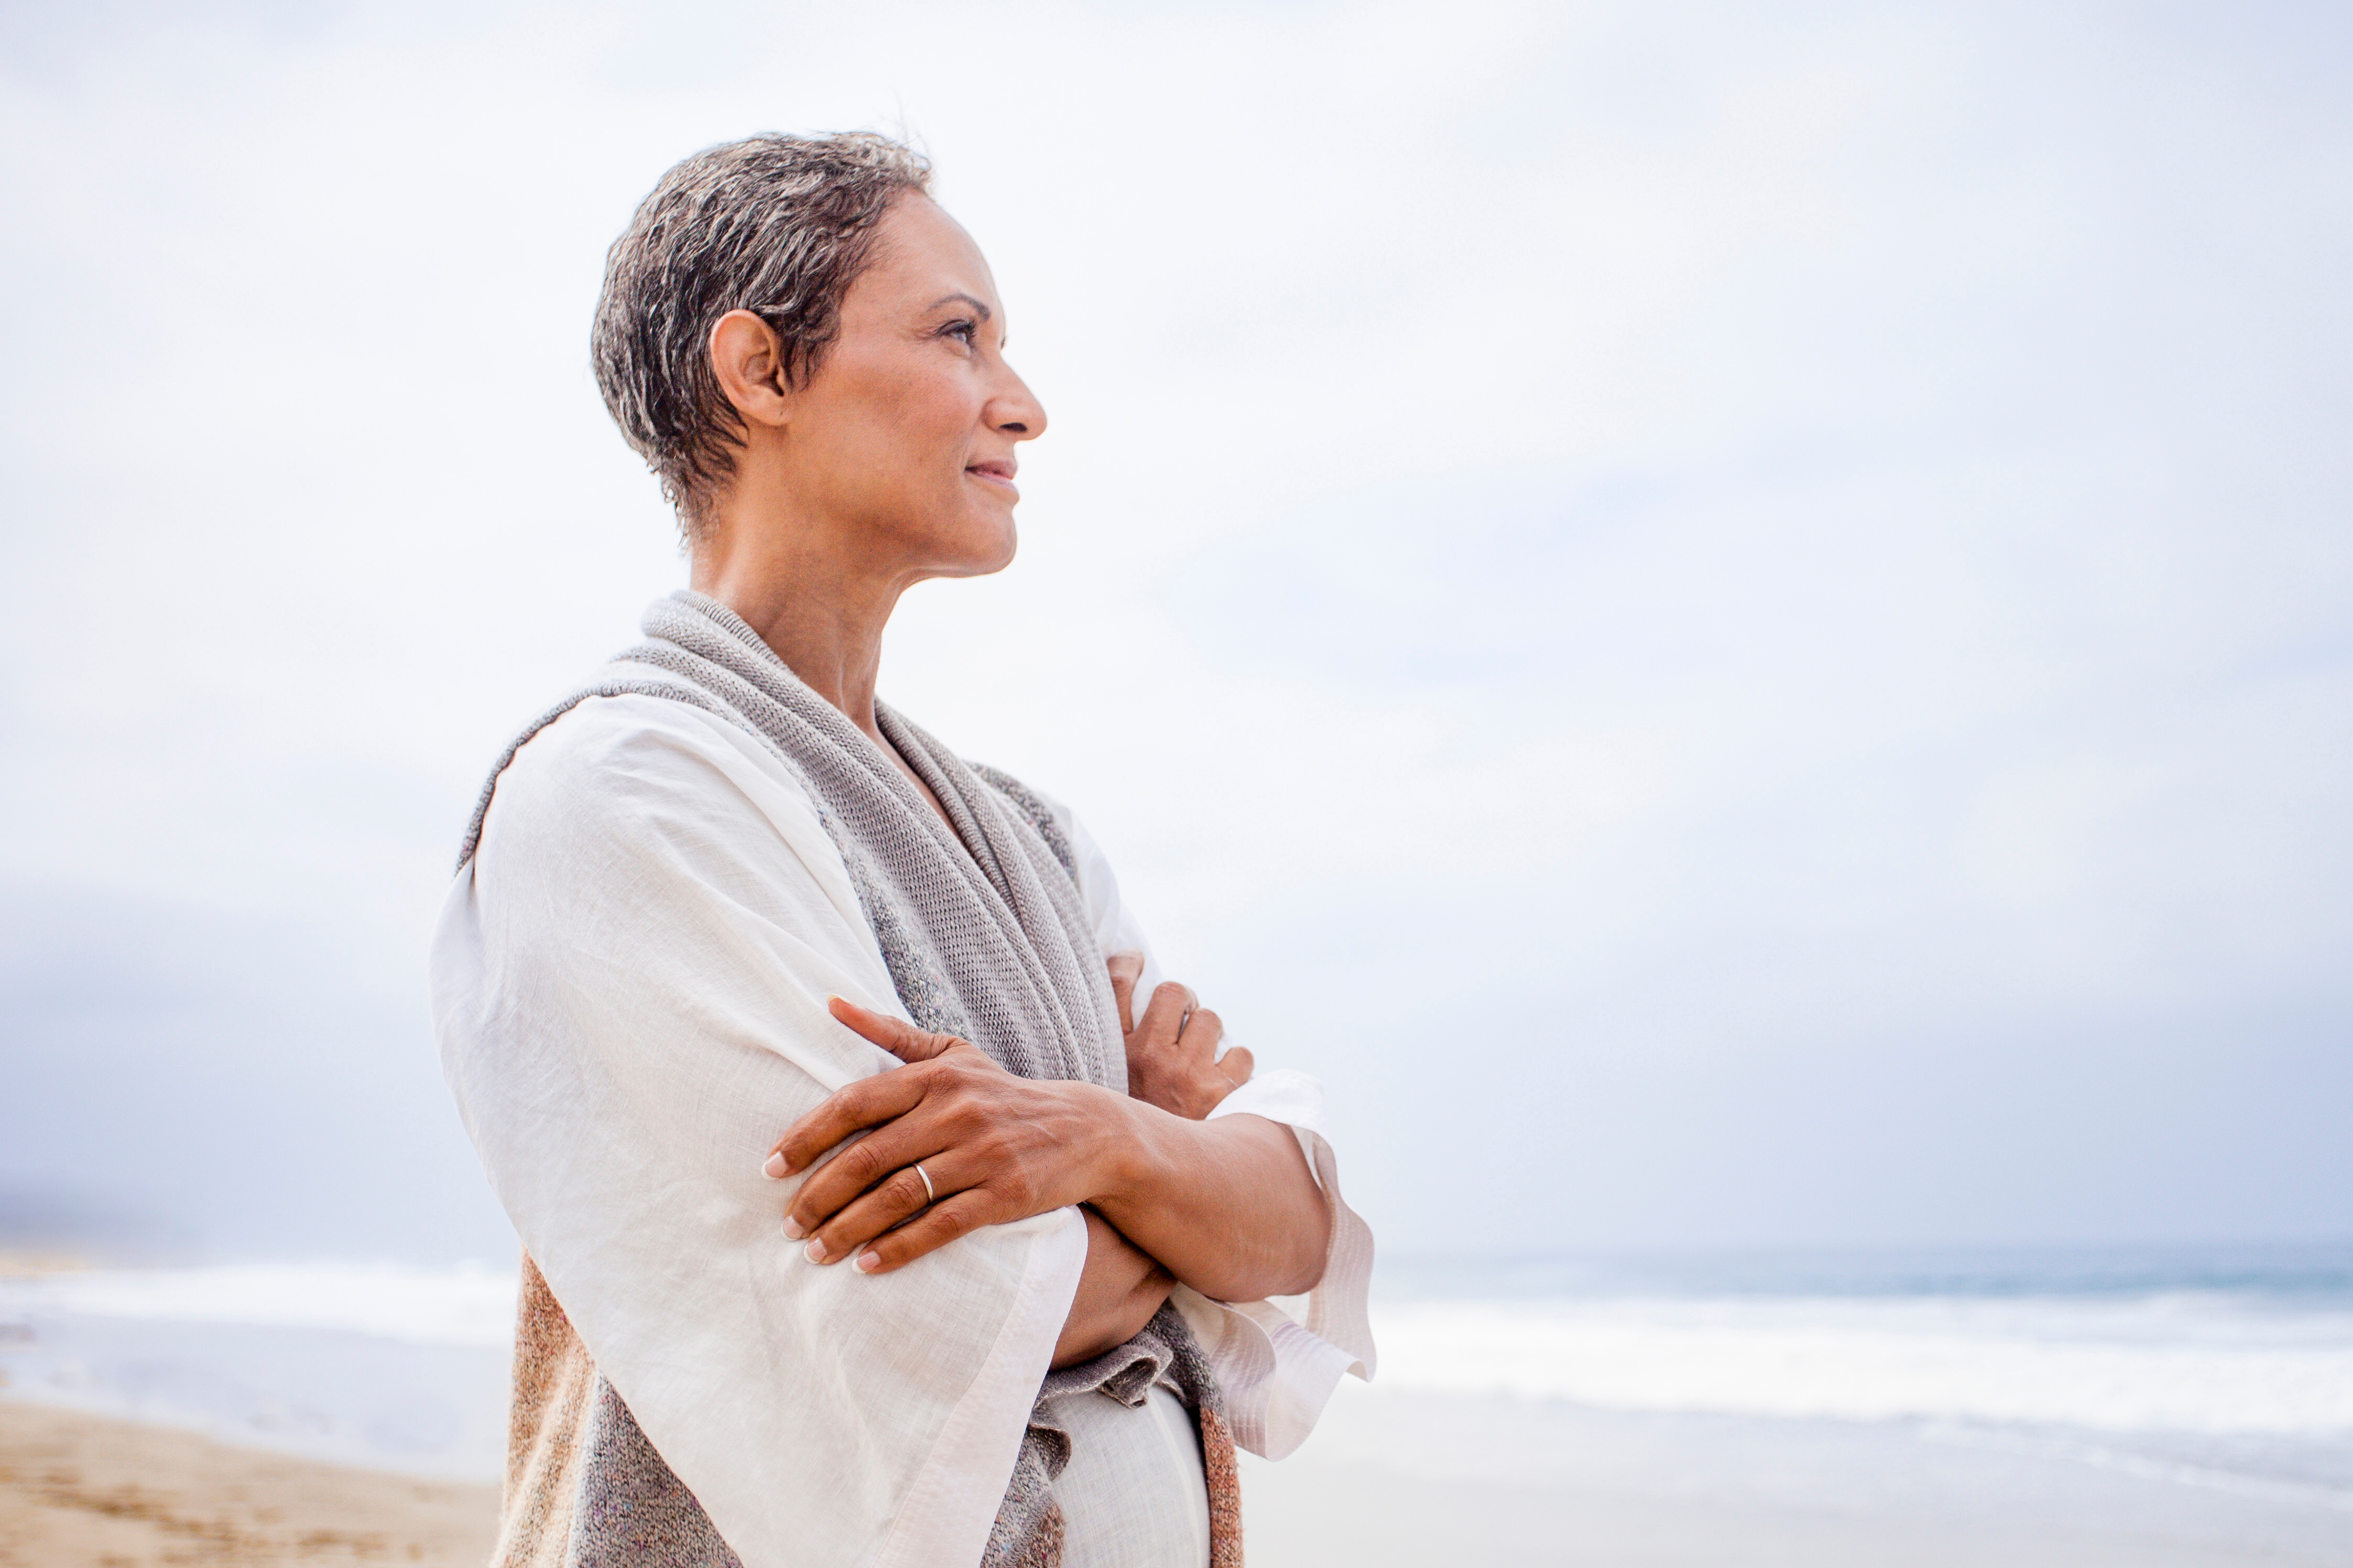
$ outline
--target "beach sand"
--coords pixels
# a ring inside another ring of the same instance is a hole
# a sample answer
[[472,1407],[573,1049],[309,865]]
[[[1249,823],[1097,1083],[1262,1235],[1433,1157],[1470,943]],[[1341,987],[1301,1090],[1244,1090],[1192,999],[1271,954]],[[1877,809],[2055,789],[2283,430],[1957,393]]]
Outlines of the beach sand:
[[498,1504],[497,1486],[421,1479],[330,1465],[217,1443],[198,1435],[23,1403],[0,1400],[0,1565],[10,1568],[139,1568],[153,1564],[393,1563],[479,1567],[489,1558]]
[[1261,1466],[1245,1481],[1246,1541],[1250,1568],[1423,1568],[1453,1563],[1488,1568],[2243,1568],[2249,1562],[2325,1565],[2322,1556],[2249,1554],[2216,1544],[2026,1530],[1994,1519],[1940,1529],[1861,1514],[1731,1501],[1694,1504],[1572,1487],[1540,1487],[1423,1478],[1368,1469],[1351,1472],[1308,1467],[1273,1475]]
[[1241,1477],[1250,1568],[1403,1568],[1472,1563],[1485,1568],[2329,1568],[2353,1562],[2353,1514],[2325,1500],[2249,1497],[2028,1452],[1945,1440],[1906,1426],[1637,1415],[1521,1401],[1383,1394],[1344,1383],[1305,1448],[1279,1465],[1244,1457]]
[[[2074,1477],[2052,1496],[2051,1475],[2027,1460],[1960,1449],[1910,1450],[1910,1438],[1826,1429],[1548,1414],[1525,1407],[1371,1395],[1345,1393],[1309,1450],[1279,1466],[1246,1459],[1243,1489],[1251,1568],[1419,1568],[1460,1563],[1504,1568],[2207,1568],[2261,1562],[2284,1568],[2343,1563],[2353,1527],[2341,1513],[2280,1510],[2125,1478]],[[148,1564],[401,1563],[480,1566],[489,1556],[498,1501],[496,1487],[346,1468],[220,1443],[190,1432],[0,1399],[0,1568],[144,1568]],[[1409,1469],[1395,1460],[1419,1453],[1428,1462]]]

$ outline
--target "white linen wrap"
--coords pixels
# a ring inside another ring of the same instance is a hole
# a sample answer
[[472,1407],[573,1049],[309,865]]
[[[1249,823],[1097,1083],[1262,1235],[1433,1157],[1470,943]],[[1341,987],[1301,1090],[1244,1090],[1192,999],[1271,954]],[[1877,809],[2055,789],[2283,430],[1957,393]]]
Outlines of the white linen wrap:
[[[659,696],[619,695],[584,700],[516,752],[441,917],[432,956],[436,1020],[446,1070],[492,1184],[574,1328],[652,1444],[744,1563],[956,1564],[978,1562],[1084,1258],[1084,1229],[1073,1209],[982,1231],[887,1277],[809,1265],[779,1228],[795,1184],[768,1182],[758,1164],[783,1127],[845,1083],[898,1064],[829,1016],[828,994],[905,1016],[843,860],[804,787],[771,752],[726,719]],[[1315,1084],[1295,1073],[1263,1071],[1218,1108],[1291,1124],[1332,1204],[1335,1222],[1324,1282],[1293,1309],[1176,1297],[1226,1394],[1228,1418],[1241,1447],[1278,1458],[1302,1442],[1342,1373],[1370,1376],[1375,1356],[1364,1310],[1371,1234],[1342,1200]],[[1101,952],[1149,951],[1093,841],[1056,805]]]

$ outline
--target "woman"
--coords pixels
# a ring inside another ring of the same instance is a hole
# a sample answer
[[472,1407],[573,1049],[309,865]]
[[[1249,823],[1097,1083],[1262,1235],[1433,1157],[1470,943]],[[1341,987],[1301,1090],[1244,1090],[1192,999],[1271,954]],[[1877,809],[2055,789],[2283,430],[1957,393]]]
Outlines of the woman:
[[[501,1563],[1238,1564],[1234,1443],[1278,1457],[1300,1442],[1341,1373],[1371,1366],[1363,1305],[1371,1237],[1341,1200],[1312,1084],[1219,1051],[1221,1025],[1180,985],[1160,984],[1103,857],[1067,809],[952,752],[874,697],[884,625],[912,583],[999,571],[1014,556],[1017,447],[1044,432],[1045,413],[1003,357],[1006,313],[978,249],[926,194],[926,164],[887,139],[758,137],[694,156],[667,174],[611,251],[594,341],[607,405],[680,510],[693,586],[647,613],[649,642],[621,656],[523,732],[486,788],[434,946],[437,1032],[460,1110],[527,1249]],[[1265,1300],[1307,1294],[1300,1322]]]

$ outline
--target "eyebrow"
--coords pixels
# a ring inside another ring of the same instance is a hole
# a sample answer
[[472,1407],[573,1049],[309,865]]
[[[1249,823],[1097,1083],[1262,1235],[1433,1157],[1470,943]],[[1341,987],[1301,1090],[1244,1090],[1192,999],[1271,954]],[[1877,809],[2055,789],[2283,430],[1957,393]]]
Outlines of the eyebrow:
[[936,310],[942,305],[959,300],[967,303],[975,309],[983,321],[993,319],[993,312],[988,305],[970,294],[959,291],[951,293],[934,301],[927,310]]

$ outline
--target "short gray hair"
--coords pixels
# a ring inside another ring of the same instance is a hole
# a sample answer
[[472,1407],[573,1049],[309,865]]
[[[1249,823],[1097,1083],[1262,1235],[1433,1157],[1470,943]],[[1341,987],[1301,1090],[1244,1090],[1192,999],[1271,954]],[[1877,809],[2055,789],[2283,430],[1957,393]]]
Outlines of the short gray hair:
[[779,334],[787,385],[805,382],[838,332],[839,301],[870,259],[876,226],[895,198],[928,190],[931,166],[922,155],[879,133],[853,132],[820,137],[765,134],[702,150],[664,174],[609,250],[591,340],[595,371],[606,405],[629,444],[657,473],[690,541],[699,532],[713,492],[732,473],[744,427],[709,363],[708,341],[714,324],[732,310],[751,310]]

